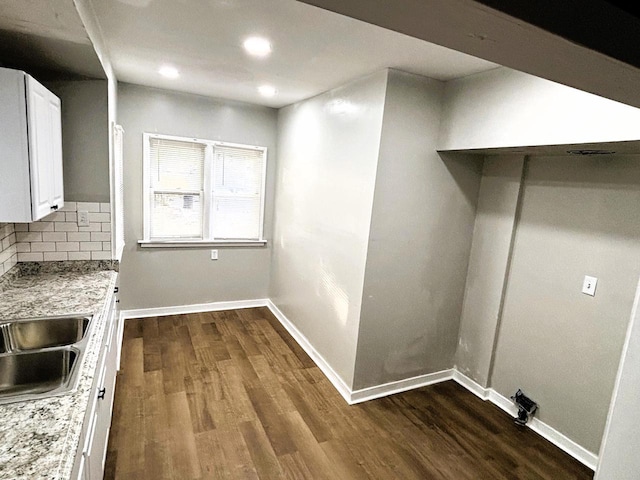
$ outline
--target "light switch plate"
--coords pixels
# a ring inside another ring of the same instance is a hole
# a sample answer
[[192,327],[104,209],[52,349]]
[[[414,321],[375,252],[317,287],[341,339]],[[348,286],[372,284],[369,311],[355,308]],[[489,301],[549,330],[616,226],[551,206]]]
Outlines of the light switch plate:
[[217,260],[218,258],[218,250],[211,250],[211,260]]
[[583,282],[582,293],[587,294],[585,295],[595,296],[596,287],[598,279],[595,277],[589,276],[585,276]]

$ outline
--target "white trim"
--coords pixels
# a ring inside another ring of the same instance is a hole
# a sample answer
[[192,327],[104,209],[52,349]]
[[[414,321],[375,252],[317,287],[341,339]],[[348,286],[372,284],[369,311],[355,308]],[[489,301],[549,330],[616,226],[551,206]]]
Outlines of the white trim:
[[481,399],[485,401],[489,399],[489,395],[491,389],[483,387],[478,383],[472,379],[463,374],[455,368],[453,370],[453,380]]
[[[597,465],[598,459],[597,455],[589,451],[547,424],[534,417],[527,424],[532,430],[591,469],[595,471]],[[489,389],[489,401],[490,401],[514,418],[517,416],[517,409],[511,400],[503,396],[495,390]]]
[[143,133],[142,138],[143,144],[142,148],[143,152],[143,232],[144,238],[150,238],[150,203],[151,205],[150,190],[150,134],[146,133]]
[[255,299],[253,300],[229,301],[165,307],[146,308],[138,309],[122,310],[121,313],[124,319],[137,318],[185,314],[238,309],[262,307],[267,306],[268,299]]
[[448,370],[432,373],[353,391],[314,347],[310,342],[272,301],[268,299],[267,306],[283,326],[316,364],[345,400],[350,405],[433,384],[442,382],[453,378],[453,370]]
[[142,248],[197,248],[220,247],[261,247],[266,246],[268,240],[218,240],[214,241],[204,240],[195,240],[191,241],[187,240],[174,241],[168,240],[164,241],[158,240],[138,240],[138,245]]
[[[155,133],[143,132],[143,240],[138,242],[141,247],[147,247],[216,246],[211,244],[230,242],[235,246],[246,246],[267,245],[263,238],[264,230],[266,187],[267,161],[268,147],[250,145]],[[230,240],[213,238],[212,210],[215,199],[213,184],[215,172],[215,147],[223,147],[257,151],[262,153],[262,174],[260,196],[259,239],[246,239]],[[196,191],[177,190],[173,191],[156,190],[152,188],[150,175],[151,163],[151,139],[158,139],[194,143],[204,145],[205,149],[204,157],[202,190]],[[161,192],[200,195],[202,199],[202,228],[201,232],[202,240],[198,237],[194,241],[186,240],[184,245],[182,239],[176,241],[159,239],[151,239],[151,228],[152,198],[153,194]],[[197,245],[198,240],[201,244]]]
[[341,377],[337,374],[329,364],[322,356],[312,345],[309,341],[272,301],[269,299],[267,302],[267,306],[273,314],[280,322],[282,325],[316,364],[345,400],[347,403],[352,404],[351,397],[351,390]]
[[354,404],[363,402],[399,393],[418,388],[443,382],[454,378],[454,369],[449,369],[436,372],[387,383],[375,386],[352,391],[350,404]]

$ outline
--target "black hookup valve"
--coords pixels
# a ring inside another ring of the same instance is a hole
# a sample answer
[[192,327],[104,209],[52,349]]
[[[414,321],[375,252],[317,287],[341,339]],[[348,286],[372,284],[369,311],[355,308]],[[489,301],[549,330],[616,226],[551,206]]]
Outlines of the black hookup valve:
[[537,403],[525,396],[521,389],[517,389],[519,390],[514,395],[510,397],[518,408],[518,414],[515,419],[515,423],[519,425],[524,426],[527,422],[529,420],[529,416],[533,417],[538,407]]

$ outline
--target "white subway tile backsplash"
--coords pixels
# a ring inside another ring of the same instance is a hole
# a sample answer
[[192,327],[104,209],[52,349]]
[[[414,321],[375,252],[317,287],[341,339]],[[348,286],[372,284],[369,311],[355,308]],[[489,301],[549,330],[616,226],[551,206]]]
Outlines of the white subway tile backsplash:
[[31,245],[31,252],[52,252],[56,251],[56,243],[52,242],[32,242]]
[[91,237],[91,241],[96,241],[103,242],[110,241],[111,239],[110,233],[106,232],[91,232],[90,235]]
[[100,212],[100,203],[96,202],[77,202],[77,206],[76,210],[79,211],[96,212]]
[[55,222],[55,231],[64,232],[77,232],[79,227],[78,228],[77,223],[69,222]]
[[0,223],[0,276],[7,272],[17,262],[17,245],[14,241],[12,245],[10,238],[15,238],[14,228],[14,224]]
[[9,260],[12,256],[16,255],[16,253],[15,248],[11,247],[11,248],[6,250],[0,251],[0,263],[3,263]]
[[39,221],[32,223],[28,224],[30,233],[31,232],[35,232],[54,231],[54,223],[49,221]]
[[0,223],[0,276],[1,276],[12,268],[17,263],[17,238],[15,232],[15,225],[11,223]]
[[56,243],[56,247],[57,251],[79,251],[79,242],[58,242],[60,243]]
[[[0,223],[0,276],[18,262],[78,260],[109,260],[111,256],[111,225],[110,204],[106,202],[65,202],[64,208],[47,216],[39,221],[26,224],[10,224]],[[88,227],[77,227],[77,214],[80,210],[89,212],[90,223]]]
[[92,222],[109,222],[110,220],[110,213],[95,213],[89,212],[89,221]]
[[17,254],[13,254],[7,261],[3,262],[2,266],[5,274],[7,272],[17,263]]
[[91,252],[67,252],[68,254],[68,260],[91,260]]
[[72,241],[85,242],[91,241],[91,233],[87,232],[70,232],[66,234],[67,236],[68,241]]
[[102,249],[102,243],[100,242],[80,242],[80,251],[101,251]]
[[68,257],[67,252],[45,252],[44,255],[44,261],[64,261],[68,260]]
[[101,231],[101,223],[90,223],[88,227],[78,227],[79,232],[97,232]]
[[67,240],[67,233],[63,232],[43,232],[42,235],[42,241],[47,242],[66,242]]
[[54,222],[63,221],[63,223],[66,219],[65,213],[63,212],[55,212],[48,215],[44,218],[45,221]]
[[16,245],[16,249],[18,253],[27,253],[31,251],[31,243],[26,242],[24,243],[17,243]]
[[18,259],[17,257],[18,262],[44,261],[43,260],[43,255],[42,251],[37,253],[18,253]]
[[76,202],[69,202],[65,201],[64,206],[59,210],[62,212],[74,212],[77,210],[77,206]]
[[42,234],[41,232],[18,232],[16,233],[17,241],[20,242],[39,242],[43,241]]

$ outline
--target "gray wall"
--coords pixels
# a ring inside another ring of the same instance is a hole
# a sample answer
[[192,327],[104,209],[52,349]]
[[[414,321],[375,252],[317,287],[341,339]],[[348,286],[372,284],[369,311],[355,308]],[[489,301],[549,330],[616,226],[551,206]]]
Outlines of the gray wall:
[[516,221],[516,211],[524,164],[524,156],[510,155],[485,157],[484,163],[467,277],[455,363],[458,370],[484,387],[487,387],[501,308]]
[[354,390],[451,368],[458,338],[459,322],[479,185],[481,163],[471,157],[441,156],[435,151],[444,83],[430,79],[392,70],[388,80],[367,257],[354,382]]
[[[517,227],[491,381],[492,387],[504,396],[510,396],[519,388],[540,404],[538,418],[592,452],[598,452],[640,270],[640,156],[614,156],[584,158],[566,157],[533,157],[528,160],[520,218]],[[581,291],[584,274],[599,278],[596,297],[585,296]]]
[[387,71],[382,71],[311,99],[282,109],[279,118],[276,215],[270,296],[274,303],[295,325],[344,382],[348,388],[352,385],[366,258],[387,79]]
[[83,80],[81,81],[59,81],[46,83],[47,87],[60,98],[62,111],[63,157],[64,192],[66,201],[110,202],[109,165],[109,127],[108,86],[106,80]]
[[442,150],[461,150],[483,148],[518,147],[526,146],[619,141],[640,139],[640,109],[626,105],[504,67],[447,82],[445,105],[438,146]]
[[[120,272],[122,308],[129,309],[172,306],[224,301],[266,298],[268,293],[272,230],[277,112],[273,109],[119,83],[118,96],[118,119],[124,130],[124,172],[125,248]],[[140,249],[136,242],[143,238],[142,199],[143,132],[158,133],[264,146],[268,147],[268,160],[265,219],[265,237],[269,242],[267,247],[243,248],[218,247],[220,260],[210,261],[210,249]]]

